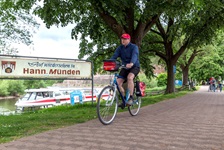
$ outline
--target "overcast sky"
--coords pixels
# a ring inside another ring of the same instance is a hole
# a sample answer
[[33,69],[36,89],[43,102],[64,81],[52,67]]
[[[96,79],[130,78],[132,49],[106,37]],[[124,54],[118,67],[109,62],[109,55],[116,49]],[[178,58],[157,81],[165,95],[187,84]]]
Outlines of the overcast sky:
[[19,50],[19,54],[17,55],[26,56],[49,57],[60,58],[69,58],[76,59],[78,58],[79,48],[79,42],[73,39],[72,41],[71,36],[71,31],[73,27],[72,25],[68,25],[68,26],[61,28],[63,27],[56,28],[58,27],[54,26],[49,29],[46,28],[44,24],[40,21],[37,21],[41,24],[37,32],[33,35],[32,42],[33,40],[33,45],[29,46],[23,45],[25,44],[16,45],[15,47]]

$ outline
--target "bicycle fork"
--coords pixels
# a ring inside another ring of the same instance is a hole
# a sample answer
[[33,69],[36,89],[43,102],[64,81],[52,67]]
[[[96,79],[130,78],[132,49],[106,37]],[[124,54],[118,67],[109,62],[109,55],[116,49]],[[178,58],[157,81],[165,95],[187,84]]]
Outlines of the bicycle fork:
[[112,106],[114,101],[116,97],[117,88],[115,87],[116,85],[114,87],[114,92],[112,96],[112,98],[113,99],[109,100],[110,98],[109,97],[112,95],[109,95],[108,99],[107,103],[106,101],[106,106]]

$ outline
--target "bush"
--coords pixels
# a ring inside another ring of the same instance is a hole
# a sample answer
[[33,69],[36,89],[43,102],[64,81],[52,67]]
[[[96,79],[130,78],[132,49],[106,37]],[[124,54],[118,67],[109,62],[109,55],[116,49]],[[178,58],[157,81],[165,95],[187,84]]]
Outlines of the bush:
[[8,89],[9,85],[7,80],[4,80],[0,81],[0,96],[8,96],[9,94]]
[[167,73],[162,73],[157,76],[157,82],[158,80],[157,85],[158,87],[162,87],[167,85]]
[[157,87],[157,80],[155,78],[147,79],[147,76],[146,78],[145,74],[142,73],[138,75],[138,76],[141,82],[142,81],[146,83],[146,87],[148,88],[152,88]]
[[15,96],[18,94],[23,94],[25,89],[24,82],[20,80],[10,80],[9,83],[8,91],[10,95]]
[[154,88],[157,87],[157,79],[155,78],[151,78],[149,85],[146,87],[150,88]]

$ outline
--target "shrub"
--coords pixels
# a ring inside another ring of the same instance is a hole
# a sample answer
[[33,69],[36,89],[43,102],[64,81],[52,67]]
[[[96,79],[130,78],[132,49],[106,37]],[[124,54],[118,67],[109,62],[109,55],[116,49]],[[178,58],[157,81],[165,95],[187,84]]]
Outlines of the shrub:
[[23,94],[25,89],[24,82],[20,80],[9,80],[9,82],[8,91],[10,95],[15,96],[18,94]]
[[8,96],[9,94],[8,89],[9,85],[7,80],[4,80],[0,81],[0,96]]
[[155,78],[147,79],[147,76],[146,78],[145,74],[142,73],[138,75],[138,76],[141,82],[142,81],[146,83],[146,87],[148,88],[152,88],[157,87],[157,80]]
[[162,73],[157,76],[157,82],[158,80],[157,85],[159,87],[166,86],[167,84],[167,73]]

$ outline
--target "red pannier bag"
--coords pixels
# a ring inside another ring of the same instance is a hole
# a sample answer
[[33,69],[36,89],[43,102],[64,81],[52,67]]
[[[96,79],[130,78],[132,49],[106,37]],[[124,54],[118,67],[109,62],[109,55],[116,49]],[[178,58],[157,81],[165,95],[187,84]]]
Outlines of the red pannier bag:
[[145,83],[140,81],[136,81],[136,96],[141,96],[142,97],[146,96],[145,90],[146,88],[146,84]]
[[120,66],[120,62],[115,60],[104,60],[103,63],[103,69],[106,71],[118,71],[118,70]]

